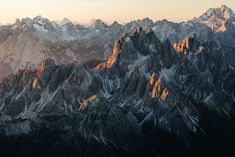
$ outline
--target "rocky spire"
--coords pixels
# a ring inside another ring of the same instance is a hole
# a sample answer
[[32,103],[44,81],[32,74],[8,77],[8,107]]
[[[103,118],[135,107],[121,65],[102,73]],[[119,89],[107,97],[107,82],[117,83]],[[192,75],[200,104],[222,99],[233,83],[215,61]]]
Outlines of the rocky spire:
[[192,37],[188,36],[186,36],[186,38],[182,41],[177,44],[178,43],[173,44],[174,49],[179,53],[183,53],[194,52],[196,51],[199,45],[199,42],[198,42],[196,33],[193,33]]
[[98,65],[95,69],[97,70],[101,70],[107,68],[111,68],[115,62],[121,49],[121,40],[118,40],[115,44],[114,49],[113,47],[113,51],[111,55],[108,59],[108,60]]

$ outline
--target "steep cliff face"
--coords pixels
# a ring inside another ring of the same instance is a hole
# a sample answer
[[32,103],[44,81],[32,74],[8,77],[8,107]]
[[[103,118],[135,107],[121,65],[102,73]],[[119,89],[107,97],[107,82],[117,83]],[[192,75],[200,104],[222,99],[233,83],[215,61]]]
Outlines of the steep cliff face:
[[[20,148],[31,147],[27,141],[30,137],[35,144],[44,144],[45,140],[49,134],[53,134],[51,146],[41,148],[44,152],[49,148],[49,152],[61,147],[70,148],[73,144],[79,151],[83,146],[87,148],[87,153],[92,153],[95,146],[99,147],[106,146],[107,153],[140,152],[148,152],[152,154],[167,153],[164,141],[160,150],[150,144],[159,141],[154,137],[171,137],[173,141],[177,141],[176,135],[185,139],[193,135],[201,135],[213,122],[207,121],[207,116],[216,119],[217,115],[234,117],[235,87],[235,77],[234,70],[230,67],[222,50],[217,44],[212,42],[200,43],[195,35],[187,38],[178,44],[172,46],[168,39],[161,43],[151,28],[146,33],[142,28],[138,28],[132,35],[125,33],[117,43],[109,59],[92,68],[82,61],[75,64],[66,65],[57,65],[52,59],[46,59],[36,70],[22,70],[15,74],[2,79],[0,85],[0,127],[1,139],[7,143],[14,139],[18,142],[22,140],[27,143]],[[85,156],[86,152],[77,152],[78,154]],[[93,146],[87,147],[87,143],[92,143]],[[187,141],[181,140],[186,145]],[[221,123],[216,124],[220,128]],[[171,144],[170,150],[174,150]]]

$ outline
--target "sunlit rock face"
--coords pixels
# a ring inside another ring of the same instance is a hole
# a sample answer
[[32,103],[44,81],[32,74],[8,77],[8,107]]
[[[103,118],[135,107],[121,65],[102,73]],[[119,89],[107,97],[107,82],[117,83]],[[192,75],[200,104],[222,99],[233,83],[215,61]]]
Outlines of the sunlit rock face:
[[[202,51],[203,47],[201,47],[200,46],[200,43],[198,42],[196,34],[192,34],[194,35],[191,37],[187,36],[183,41],[177,44],[178,43],[173,44],[174,49],[179,53],[184,53],[186,54],[190,52],[197,52],[197,49],[199,50],[198,51]],[[201,48],[199,49],[198,49],[199,47]]]
[[113,50],[112,55],[110,56],[106,62],[99,64],[96,68],[96,70],[102,70],[104,68],[111,68],[115,62],[118,56],[120,49],[121,44],[120,42],[122,41],[120,41],[116,42],[116,43]]
[[[76,155],[85,156],[87,152],[92,154],[97,147],[103,148],[98,157],[105,153],[119,155],[127,152],[134,156],[148,153],[155,156],[165,153],[171,156],[170,152],[176,153],[173,146],[177,141],[176,135],[182,140],[182,148],[190,141],[184,140],[191,136],[200,138],[204,131],[208,130],[217,115],[233,117],[234,113],[235,91],[235,76],[234,71],[229,65],[224,53],[217,43],[212,42],[200,43],[196,36],[188,37],[178,44],[172,45],[169,40],[161,42],[150,28],[146,33],[142,28],[138,28],[131,34],[126,33],[116,44],[112,53],[109,58],[91,69],[86,62],[79,61],[69,65],[58,65],[51,59],[47,59],[35,70],[22,70],[15,74],[1,79],[0,86],[0,139],[8,144],[15,140],[15,145],[20,139],[27,140],[32,137],[29,143],[17,148],[23,153],[28,154],[33,153],[23,151],[26,147],[30,148],[39,145],[42,152],[53,153],[55,149],[63,147],[65,152],[70,148],[77,148]],[[162,137],[172,139],[170,143],[159,142]],[[46,138],[52,135],[52,140],[50,145],[45,144]],[[221,123],[216,124],[219,128]],[[85,146],[86,152],[82,151]],[[186,147],[185,151],[190,153]]]

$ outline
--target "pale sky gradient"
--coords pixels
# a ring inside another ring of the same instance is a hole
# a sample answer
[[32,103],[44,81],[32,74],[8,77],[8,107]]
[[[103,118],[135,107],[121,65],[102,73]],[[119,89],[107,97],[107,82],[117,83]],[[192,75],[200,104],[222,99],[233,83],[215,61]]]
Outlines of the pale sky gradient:
[[148,17],[155,21],[157,20],[166,19],[177,22],[186,20],[191,19],[200,15],[205,12],[209,8],[214,7],[218,7],[224,4],[231,8],[233,10],[235,10],[235,0],[0,0],[0,23],[13,23],[16,18],[33,17],[40,15],[49,19],[54,20],[61,20],[65,17],[78,22],[83,23],[88,23],[91,19],[95,19],[99,18],[107,22],[111,23],[115,21],[122,23],[128,22],[132,20]]

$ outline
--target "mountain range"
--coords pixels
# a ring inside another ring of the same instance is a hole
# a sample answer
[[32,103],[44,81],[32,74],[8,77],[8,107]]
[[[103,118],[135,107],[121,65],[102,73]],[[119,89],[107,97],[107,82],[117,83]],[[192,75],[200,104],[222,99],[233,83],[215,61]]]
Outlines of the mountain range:
[[0,35],[1,39],[0,53],[2,73],[0,83],[0,154],[7,156],[105,156],[173,156],[209,156],[228,155],[233,153],[235,124],[235,94],[234,45],[235,16],[232,10],[224,5],[218,8],[210,9],[201,16],[187,22],[175,23],[166,20],[154,22],[147,18],[122,25],[115,22],[110,26],[99,20],[95,20],[87,27],[72,23],[65,19],[61,24],[39,17],[28,19],[17,20],[15,24],[1,27]]
[[1,66],[0,71],[0,76],[5,76],[10,73],[16,72],[20,69],[32,69],[36,67],[47,58],[52,58],[59,64],[68,64],[76,61],[79,59],[84,61],[91,60],[103,60],[107,59],[115,43],[125,32],[132,33],[136,28],[141,27],[146,30],[150,27],[162,42],[169,39],[172,44],[180,42],[187,36],[191,36],[196,33],[200,42],[211,41],[217,41],[226,53],[232,66],[234,67],[234,57],[233,53],[235,43],[234,39],[235,25],[235,14],[231,9],[224,5],[220,6],[222,7],[210,9],[200,17],[192,19],[187,22],[176,23],[165,20],[154,22],[148,18],[130,22],[126,24],[119,24],[117,21],[110,25],[105,24],[101,19],[94,20],[87,26],[76,24],[67,19],[60,22],[54,22],[39,16],[32,19],[27,18],[20,20],[18,18],[14,24],[0,26],[0,62]]

